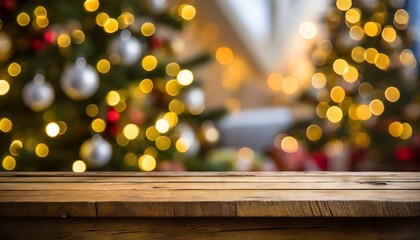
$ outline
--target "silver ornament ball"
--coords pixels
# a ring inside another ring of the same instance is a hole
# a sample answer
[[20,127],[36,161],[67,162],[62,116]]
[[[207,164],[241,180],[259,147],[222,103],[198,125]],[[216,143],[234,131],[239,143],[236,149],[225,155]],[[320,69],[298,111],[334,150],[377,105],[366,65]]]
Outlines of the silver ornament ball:
[[41,74],[37,74],[32,81],[29,82],[24,85],[22,93],[22,99],[24,104],[34,111],[41,111],[49,107],[53,103],[55,95],[54,90],[51,84],[45,81],[45,77]]
[[136,38],[132,37],[129,30],[125,30],[121,32],[120,36],[112,40],[108,47],[108,54],[111,59],[117,59],[119,63],[124,66],[130,66],[136,63],[139,59],[142,53],[142,47],[140,42]]
[[61,87],[65,94],[70,98],[77,101],[80,100],[84,100],[94,95],[97,90],[99,86],[99,76],[97,72],[93,67],[86,63],[86,60],[83,58],[78,58],[75,63],[65,68],[60,80]]
[[112,156],[112,147],[110,143],[104,139],[99,135],[95,135],[90,139],[86,140],[82,145],[79,153],[81,157],[86,163],[89,167],[94,168],[99,168],[103,167],[108,164]]
[[200,88],[196,87],[193,87],[187,91],[184,96],[184,102],[187,107],[191,113],[199,113],[203,111],[205,106],[205,96],[203,92]]

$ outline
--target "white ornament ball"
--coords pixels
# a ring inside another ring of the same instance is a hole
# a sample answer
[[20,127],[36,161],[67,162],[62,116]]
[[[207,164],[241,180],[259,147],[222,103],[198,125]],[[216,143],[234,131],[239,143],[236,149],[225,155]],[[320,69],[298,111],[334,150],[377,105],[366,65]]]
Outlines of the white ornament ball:
[[83,58],[78,58],[75,63],[65,68],[60,80],[61,87],[65,94],[72,99],[77,101],[80,100],[84,100],[94,95],[97,90],[99,86],[99,75],[93,67],[86,63],[86,60]]
[[188,149],[185,153],[186,156],[193,156],[197,154],[200,150],[201,145],[200,144],[199,140],[198,140],[192,127],[185,123],[181,123],[176,127],[176,131],[181,139],[186,142],[187,146],[188,144]]
[[45,81],[45,77],[41,74],[37,74],[32,81],[25,84],[23,88],[22,95],[22,99],[25,105],[34,111],[41,111],[49,107],[53,103],[55,95],[54,90],[51,84]]
[[204,110],[205,104],[205,96],[203,92],[200,88],[196,87],[193,87],[187,91],[184,96],[184,102],[187,107],[191,113],[196,114],[200,113]]
[[136,38],[132,37],[129,30],[125,30],[121,32],[120,36],[112,40],[108,47],[108,53],[110,58],[119,60],[119,64],[126,66],[130,66],[136,63],[139,59],[142,53],[142,47],[140,42]]
[[90,139],[86,140],[82,145],[79,153],[82,159],[86,162],[89,167],[94,168],[100,168],[108,164],[111,158],[112,154],[112,147],[110,143],[104,139],[99,135],[95,135]]

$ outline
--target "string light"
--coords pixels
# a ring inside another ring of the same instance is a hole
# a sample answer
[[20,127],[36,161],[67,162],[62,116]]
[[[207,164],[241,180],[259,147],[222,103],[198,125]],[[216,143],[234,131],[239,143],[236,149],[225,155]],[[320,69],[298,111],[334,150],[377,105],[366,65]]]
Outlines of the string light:
[[137,138],[138,137],[140,133],[140,129],[137,125],[133,124],[127,124],[123,129],[123,133],[125,137],[129,140],[133,140]]
[[179,6],[178,11],[179,16],[183,18],[184,20],[188,20],[188,21],[193,19],[194,18],[196,14],[196,10],[195,9],[192,5],[183,4]]
[[9,83],[5,80],[0,80],[0,96],[3,95],[7,94],[10,88],[10,87]]
[[232,63],[234,57],[233,53],[231,49],[227,47],[221,47],[216,50],[215,55],[217,62],[223,65],[226,65]]
[[298,149],[298,144],[297,140],[293,137],[289,136],[285,136],[281,141],[281,148],[284,152],[289,153],[293,153],[297,151]]
[[72,168],[73,172],[80,173],[85,172],[86,170],[86,165],[82,160],[78,160],[73,163]]
[[14,157],[9,155],[8,155],[4,157],[2,162],[2,166],[5,170],[10,171],[14,170],[16,166],[16,161]]
[[191,84],[193,82],[194,78],[193,74],[190,70],[184,69],[177,74],[177,79],[179,83],[183,86],[187,86]]
[[59,132],[60,134],[60,129],[58,124],[54,122],[50,122],[52,123],[47,124],[45,130],[47,135],[50,137],[54,138],[54,137],[58,136]]
[[155,27],[153,23],[149,22],[145,22],[141,27],[141,32],[143,35],[147,37],[153,35],[155,32]]
[[35,152],[37,156],[43,158],[47,157],[49,153],[49,149],[47,145],[43,143],[39,143],[39,145],[38,143],[35,149]]
[[315,38],[315,37],[317,33],[317,28],[315,24],[311,22],[304,22],[299,25],[299,34],[304,38],[309,40]]
[[157,66],[158,62],[155,56],[151,55],[146,55],[142,60],[142,66],[145,71],[153,71]]
[[144,155],[139,158],[138,163],[139,166],[142,171],[151,171],[155,169],[156,167],[156,161],[154,157],[149,155]]

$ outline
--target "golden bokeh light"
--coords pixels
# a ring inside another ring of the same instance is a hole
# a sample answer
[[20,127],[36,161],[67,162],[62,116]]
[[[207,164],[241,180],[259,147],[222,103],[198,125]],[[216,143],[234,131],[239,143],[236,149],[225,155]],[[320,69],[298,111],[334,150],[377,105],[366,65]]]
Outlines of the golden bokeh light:
[[92,12],[96,11],[99,7],[99,1],[97,0],[86,0],[84,3],[84,7],[86,11],[91,12]]
[[308,139],[312,141],[316,141],[320,139],[322,136],[322,130],[319,126],[315,124],[311,124],[307,129],[306,131],[306,135]]
[[123,160],[125,165],[132,167],[136,165],[137,161],[137,158],[135,154],[131,153],[126,153],[124,156]]
[[400,60],[401,62],[404,66],[405,67],[409,69],[414,69],[417,65],[417,61],[412,51],[408,49],[406,49],[402,51],[400,55]]
[[376,67],[377,67],[382,70],[386,70],[388,69],[390,65],[390,61],[388,56],[382,53],[379,53],[376,58],[375,63]]
[[274,91],[278,91],[282,90],[282,84],[283,76],[281,74],[277,73],[274,73],[270,74],[267,80],[267,84],[270,89]]
[[17,23],[21,26],[25,26],[29,24],[30,22],[30,16],[26,13],[24,12],[22,12],[18,14],[17,19]]
[[183,4],[179,6],[178,11],[179,16],[183,18],[183,19],[188,21],[193,19],[195,17],[196,13],[196,9],[191,5],[185,4]]
[[395,23],[399,24],[400,25],[404,25],[408,24],[409,19],[409,15],[407,11],[403,9],[400,9],[396,11],[394,15],[394,19]]
[[148,140],[149,139],[151,141],[155,141],[160,135],[155,126],[150,126],[152,127],[147,128],[145,133]]
[[383,103],[382,101],[378,99],[375,99],[371,101],[369,105],[369,110],[370,108],[371,113],[377,116],[381,115],[384,111],[385,108]]
[[371,113],[369,106],[364,104],[362,104],[357,107],[355,112],[357,119],[364,121],[370,119],[372,115],[372,111]]
[[184,69],[177,74],[177,79],[180,84],[184,86],[188,86],[189,85],[193,82],[194,78],[193,74],[190,70]]
[[12,63],[8,66],[8,71],[9,75],[13,77],[18,76],[21,72],[21,67],[18,63],[14,62]]
[[149,79],[143,79],[140,83],[139,85],[140,89],[143,93],[148,93],[152,91],[154,86],[153,81]]
[[37,6],[34,10],[34,15],[37,17],[43,17],[47,16],[47,11],[45,7],[41,6]]
[[16,166],[16,161],[14,157],[9,155],[8,155],[4,157],[2,162],[2,166],[5,170],[10,171],[14,170]]
[[321,89],[324,88],[327,82],[327,80],[324,74],[319,72],[317,73],[316,73],[312,76],[311,81],[312,86],[317,89]]
[[374,37],[380,34],[381,28],[380,24],[379,24],[375,22],[367,22],[364,26],[364,30],[367,36],[372,37]]
[[170,76],[175,77],[179,72],[181,70],[179,64],[175,62],[170,62],[172,63],[167,64],[166,69],[166,73]]
[[354,61],[358,63],[361,63],[365,61],[364,52],[365,54],[365,49],[359,46],[357,46],[352,49],[351,56]]
[[343,75],[345,69],[349,66],[347,62],[343,59],[338,59],[334,61],[333,65],[333,69],[335,73],[339,75]]
[[398,89],[396,87],[390,86],[392,87],[388,87],[385,91],[385,95],[386,99],[390,102],[394,102],[398,101],[400,97],[400,93]]
[[169,110],[172,112],[176,113],[178,115],[185,111],[185,106],[183,102],[177,99],[173,99],[170,103],[169,106]]
[[298,83],[296,79],[290,76],[283,78],[282,84],[281,82],[283,92],[287,94],[294,94],[298,89]]
[[125,137],[129,140],[133,140],[137,138],[138,137],[140,133],[140,129],[137,125],[133,124],[127,124],[123,129],[123,133]]
[[22,141],[18,140],[13,140],[11,144],[10,143],[9,151],[13,156],[17,156],[19,155],[22,148],[23,148],[23,144]]
[[361,132],[356,135],[355,141],[358,146],[362,148],[366,148],[369,147],[370,143],[371,143],[371,139],[369,135],[367,133]]
[[155,125],[156,129],[159,133],[164,133],[168,132],[168,131],[170,127],[170,126],[167,120],[165,119],[161,119],[157,120]]
[[346,82],[352,83],[358,80],[359,76],[358,70],[355,67],[351,66],[346,66],[343,72],[343,77]]
[[382,33],[382,37],[385,41],[390,43],[395,41],[397,35],[396,32],[392,26],[387,26],[383,29]]
[[89,104],[86,108],[86,114],[90,117],[94,117],[98,114],[99,110],[97,106],[98,105],[93,104]]
[[47,124],[45,129],[46,133],[49,137],[55,137],[60,133],[60,129],[58,124],[54,122],[52,122]]
[[239,149],[237,153],[239,159],[241,160],[245,160],[252,161],[254,158],[255,153],[254,152],[251,148],[245,147],[243,147]]
[[142,171],[151,171],[155,169],[156,167],[156,161],[154,157],[149,155],[144,155],[139,158],[138,163],[139,166]]
[[406,140],[410,139],[412,137],[413,131],[413,130],[410,124],[406,123],[402,123],[403,128],[403,132],[400,136],[401,139]]
[[0,96],[3,95],[7,94],[9,92],[10,88],[10,84],[5,80],[0,80]]
[[342,87],[338,86],[331,88],[330,96],[333,101],[337,103],[339,103],[343,101],[345,97],[346,96],[345,91]]
[[141,32],[144,36],[148,37],[153,35],[155,32],[155,27],[153,23],[149,22],[145,22],[141,27]]
[[75,43],[78,44],[82,43],[83,41],[84,43],[85,38],[85,34],[80,30],[78,29],[76,29],[71,32],[72,39],[73,38]]
[[364,56],[366,61],[371,64],[375,64],[376,61],[379,55],[378,51],[374,48],[369,48],[365,50]]
[[98,61],[96,67],[98,71],[99,72],[104,74],[108,72],[109,72],[109,71],[111,67],[110,63],[109,61],[105,59],[102,59]]
[[400,122],[396,121],[390,124],[388,128],[388,131],[391,136],[396,137],[396,138],[401,136],[404,132],[404,126]]
[[118,22],[116,19],[112,18],[108,18],[104,24],[103,27],[105,31],[105,32],[109,33],[113,33],[117,31],[119,27]]
[[305,21],[307,22],[305,22],[301,23],[299,26],[299,33],[304,39],[308,39],[309,40],[315,38],[315,37],[317,33],[317,27],[314,23]]
[[352,24],[358,23],[360,21],[361,17],[361,13],[359,9],[357,8],[354,8],[350,9],[346,12],[345,17],[346,21]]
[[7,133],[11,131],[13,127],[13,124],[11,120],[7,118],[2,118],[0,121],[0,131],[5,132],[3,133]]
[[109,19],[109,15],[103,12],[102,12],[97,15],[95,21],[96,19],[96,23],[98,26],[102,26],[102,28]]
[[116,91],[113,90],[109,92],[108,93],[106,97],[106,101],[109,106],[115,106],[120,102],[121,98],[120,94]]
[[177,96],[180,92],[182,88],[182,84],[181,86],[178,81],[174,79],[172,79],[167,82],[165,86],[165,89],[168,94],[168,95],[173,96]]
[[281,141],[281,143],[280,145],[282,150],[287,153],[293,153],[297,151],[298,149],[298,144],[297,140],[293,137],[289,136],[285,136]]
[[146,71],[153,71],[157,66],[158,62],[156,57],[152,55],[146,55],[142,60],[142,64],[141,62],[142,68]]
[[105,131],[106,127],[106,123],[103,119],[99,118],[92,120],[91,126],[92,130],[97,133],[101,133],[101,132]]
[[224,65],[226,65],[232,63],[234,56],[233,52],[230,48],[226,47],[221,47],[217,49],[215,53],[215,57],[218,63]]
[[190,146],[189,142],[185,139],[183,138],[181,138],[177,140],[175,145],[176,149],[178,152],[183,153],[187,152],[189,150]]
[[72,171],[77,173],[81,173],[86,171],[86,165],[82,160],[78,160],[74,162],[72,166]]
[[365,33],[364,29],[359,26],[354,26],[350,28],[349,34],[352,39],[356,41],[358,41],[362,40],[365,34]]
[[327,117],[326,113],[330,106],[329,105],[327,102],[321,102],[317,105],[316,110],[316,112],[318,116],[318,117],[322,118],[326,118]]
[[39,145],[38,143],[35,149],[35,152],[37,156],[43,158],[47,157],[49,153],[49,149],[47,145],[43,143],[39,143]]
[[341,121],[343,117],[343,113],[341,109],[339,107],[335,106],[330,106],[326,112],[326,116],[329,121],[333,123],[337,123]]
[[164,151],[170,148],[171,142],[171,140],[166,136],[161,136],[157,138],[155,142],[156,148],[162,151]]
[[62,35],[61,33],[57,39],[57,44],[60,46],[58,47],[66,48],[70,46],[71,42],[71,40],[68,34],[66,33],[62,33]]

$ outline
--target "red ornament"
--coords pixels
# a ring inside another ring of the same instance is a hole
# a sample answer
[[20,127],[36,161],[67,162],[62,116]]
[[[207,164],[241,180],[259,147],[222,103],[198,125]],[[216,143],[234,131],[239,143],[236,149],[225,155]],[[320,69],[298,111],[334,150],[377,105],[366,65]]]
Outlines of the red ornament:
[[0,9],[3,9],[11,11],[15,9],[16,7],[16,1],[14,0],[1,0],[0,3]]
[[113,108],[109,108],[107,112],[107,122],[113,124],[117,123],[120,117],[120,113],[118,112]]
[[48,44],[52,44],[55,40],[57,36],[57,33],[51,30],[46,30],[43,35],[45,42],[50,43]]
[[149,39],[150,48],[151,47],[153,49],[162,48],[164,45],[164,39],[159,37],[153,36]]
[[40,39],[36,39],[32,41],[31,40],[30,46],[31,44],[31,48],[32,48],[36,51],[43,51],[46,47],[46,46],[45,42]]
[[403,161],[409,161],[412,157],[413,155],[411,149],[409,147],[405,147],[406,146],[402,147],[398,147],[395,151],[395,156],[398,160]]
[[107,125],[106,129],[106,133],[108,136],[115,137],[118,135],[118,131],[119,131],[117,124],[111,124]]
[[315,152],[311,154],[311,155],[315,163],[319,166],[320,170],[325,171],[329,170],[328,169],[328,158],[323,154],[319,152]]

